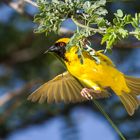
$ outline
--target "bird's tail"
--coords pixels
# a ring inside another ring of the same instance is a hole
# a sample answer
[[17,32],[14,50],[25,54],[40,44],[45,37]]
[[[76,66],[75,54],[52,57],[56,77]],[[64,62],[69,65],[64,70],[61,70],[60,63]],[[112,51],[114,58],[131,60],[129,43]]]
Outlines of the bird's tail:
[[124,105],[129,115],[133,115],[135,110],[139,107],[140,103],[140,99],[139,101],[138,97],[140,94],[140,78],[136,78],[128,76],[125,76],[126,83],[128,87],[131,91],[130,93],[126,93],[124,92],[120,97],[119,95],[120,99]]

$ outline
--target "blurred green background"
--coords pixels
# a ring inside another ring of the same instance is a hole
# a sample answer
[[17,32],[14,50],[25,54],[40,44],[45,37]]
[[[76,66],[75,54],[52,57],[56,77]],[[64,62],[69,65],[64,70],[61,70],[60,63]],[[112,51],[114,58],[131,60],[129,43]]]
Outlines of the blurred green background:
[[[98,110],[92,102],[88,102],[77,104],[55,104],[49,105],[46,103],[44,104],[32,103],[26,100],[29,94],[37,88],[38,86],[52,78],[65,70],[59,61],[49,54],[43,54],[45,50],[55,42],[59,37],[70,37],[75,27],[73,23],[69,20],[65,22],[62,27],[61,35],[49,34],[47,37],[43,34],[34,34],[33,29],[37,26],[33,22],[33,15],[38,12],[36,8],[31,5],[23,3],[23,4],[18,0],[16,1],[4,0],[0,2],[0,140],[36,140],[40,139],[65,140],[118,140],[120,139],[114,130],[104,117]],[[133,117],[128,116],[122,105],[116,96],[112,96],[111,98],[100,101],[106,111],[117,125],[128,140],[140,140],[140,109],[136,111],[135,115]],[[118,43],[114,48],[112,54],[109,54],[119,69],[126,74],[140,77],[140,42],[139,42],[133,38],[129,38],[128,40],[124,40]],[[128,13],[134,14],[136,12],[140,12],[140,0],[132,0],[130,1],[119,1],[107,3],[107,9],[109,10],[108,19],[111,20],[114,12],[118,9],[121,9]],[[96,49],[102,49],[105,47],[100,45],[100,37],[98,36],[89,39],[93,42],[93,46],[97,46]],[[17,6],[15,11],[11,6],[11,2]]]

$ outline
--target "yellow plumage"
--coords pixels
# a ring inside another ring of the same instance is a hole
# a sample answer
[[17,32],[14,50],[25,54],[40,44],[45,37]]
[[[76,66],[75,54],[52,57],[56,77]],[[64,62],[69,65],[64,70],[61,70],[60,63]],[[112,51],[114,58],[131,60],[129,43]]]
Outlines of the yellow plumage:
[[[140,79],[132,77],[126,76],[118,70],[115,67],[113,63],[108,57],[103,54],[99,52],[95,52],[97,56],[98,56],[100,60],[100,64],[97,64],[95,60],[85,51],[83,51],[83,64],[80,63],[78,56],[76,52],[77,52],[78,47],[74,46],[69,49],[71,50],[65,52],[64,57],[65,57],[64,62],[68,71],[71,74],[65,74],[67,75],[63,77],[61,76],[56,78],[57,83],[56,81],[55,85],[51,80],[51,83],[53,83],[54,88],[57,87],[57,90],[53,89],[52,91],[51,88],[51,84],[48,83],[48,87],[42,88],[38,90],[29,97],[29,98],[33,100],[37,100],[39,99],[44,101],[48,95],[49,96],[47,101],[52,102],[53,100],[58,101],[64,100],[66,102],[74,102],[86,100],[79,94],[83,87],[86,87],[91,88],[95,90],[100,91],[100,93],[95,93],[94,98],[97,98],[96,94],[102,95],[100,97],[104,98],[109,96],[108,92],[107,92],[106,88],[111,88],[114,92],[120,99],[124,105],[129,115],[133,115],[134,112],[138,107],[140,103],[137,97],[140,93]],[[68,37],[60,40],[58,40],[57,43],[62,42],[66,43],[66,45],[69,41]],[[48,92],[48,94],[46,94],[45,98],[41,96],[41,99],[40,96],[44,92]],[[67,77],[67,82],[62,83],[65,78],[65,82],[66,81],[65,77]],[[59,99],[54,97],[58,94],[59,98]],[[75,99],[73,98],[72,97],[74,97],[75,94]],[[59,87],[58,84],[58,80],[59,82]],[[73,96],[71,97],[70,96],[73,94]],[[76,96],[77,94],[77,98],[76,100]],[[43,89],[44,91],[41,90]],[[51,92],[54,91],[53,93]]]
[[[130,91],[130,90],[126,84],[125,79],[123,74],[114,67],[112,65],[108,65],[108,60],[102,59],[102,57],[103,53],[100,58],[101,63],[99,64],[96,63],[87,52],[83,52],[83,58],[84,63],[82,65],[80,62],[78,57],[76,53],[77,49],[77,47],[73,47],[70,51],[65,54],[66,58],[68,61],[69,62],[65,61],[65,63],[69,72],[78,79],[82,82],[87,86],[91,88],[94,88],[94,84],[96,84],[100,87],[104,88],[105,87],[110,87],[117,95],[121,95],[123,91],[127,93],[131,92]],[[100,57],[100,54],[99,55]]]

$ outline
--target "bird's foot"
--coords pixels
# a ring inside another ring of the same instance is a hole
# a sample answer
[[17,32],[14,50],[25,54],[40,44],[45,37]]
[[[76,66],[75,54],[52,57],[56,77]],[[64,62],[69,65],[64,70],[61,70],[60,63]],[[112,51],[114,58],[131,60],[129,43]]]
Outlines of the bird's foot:
[[101,93],[101,90],[97,90],[90,88],[83,88],[81,92],[81,95],[87,99],[90,100],[94,99],[93,98],[98,96],[98,93]]
[[93,98],[91,95],[91,92],[93,92],[93,89],[85,88],[83,88],[81,92],[81,95],[87,99],[90,100],[94,99]]

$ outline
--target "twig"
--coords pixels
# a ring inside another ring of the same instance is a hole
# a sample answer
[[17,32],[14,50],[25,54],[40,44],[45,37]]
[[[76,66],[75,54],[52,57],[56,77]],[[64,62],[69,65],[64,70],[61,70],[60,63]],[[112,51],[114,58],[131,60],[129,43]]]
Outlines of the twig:
[[[72,21],[78,26],[82,28],[86,28],[96,33],[105,34],[107,32],[103,29],[98,29],[84,25],[80,23],[73,17],[71,17]],[[128,33],[130,34],[128,35],[138,35],[133,31]]]
[[94,28],[84,25],[80,23],[73,17],[71,17],[71,18],[76,25],[83,28],[86,28],[96,33],[106,34],[104,33],[106,33],[104,29],[103,30]]
[[93,102],[99,110],[105,117],[109,122],[118,134],[122,140],[126,140],[126,139],[122,133],[119,129],[114,123],[107,113],[105,111],[99,102],[94,99],[93,98]]

